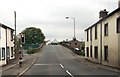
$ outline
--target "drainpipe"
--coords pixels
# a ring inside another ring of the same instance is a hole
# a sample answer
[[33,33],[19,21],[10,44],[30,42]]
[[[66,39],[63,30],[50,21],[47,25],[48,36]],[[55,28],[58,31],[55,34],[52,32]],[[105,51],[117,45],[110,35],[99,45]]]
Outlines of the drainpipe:
[[100,22],[100,64],[102,64],[102,22]]

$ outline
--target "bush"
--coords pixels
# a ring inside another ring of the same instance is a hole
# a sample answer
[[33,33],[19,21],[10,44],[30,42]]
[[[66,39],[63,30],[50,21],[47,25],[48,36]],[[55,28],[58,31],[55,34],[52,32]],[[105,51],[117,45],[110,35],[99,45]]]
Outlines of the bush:
[[85,50],[81,50],[81,54],[79,55],[85,56]]
[[27,52],[29,54],[34,54],[36,52],[34,48],[29,48]]
[[27,54],[33,54],[40,51],[41,48],[29,48],[27,52]]

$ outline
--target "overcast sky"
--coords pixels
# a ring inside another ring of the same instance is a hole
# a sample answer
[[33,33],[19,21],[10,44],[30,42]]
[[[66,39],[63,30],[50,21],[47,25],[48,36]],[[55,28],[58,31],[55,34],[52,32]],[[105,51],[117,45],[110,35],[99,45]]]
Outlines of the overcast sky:
[[71,19],[66,20],[65,17],[67,16],[72,17],[76,19],[76,38],[80,40],[85,38],[84,30],[88,27],[95,23],[99,18],[99,11],[105,9],[107,9],[108,12],[112,12],[114,10],[118,7],[118,0],[1,0],[0,3],[0,23],[4,24],[10,27],[14,28],[14,11],[16,11],[17,15],[17,34],[21,32],[23,30],[28,27],[35,27],[40,28],[45,35],[46,37],[46,39],[54,40],[55,39],[59,40],[72,39],[73,37],[73,20]]

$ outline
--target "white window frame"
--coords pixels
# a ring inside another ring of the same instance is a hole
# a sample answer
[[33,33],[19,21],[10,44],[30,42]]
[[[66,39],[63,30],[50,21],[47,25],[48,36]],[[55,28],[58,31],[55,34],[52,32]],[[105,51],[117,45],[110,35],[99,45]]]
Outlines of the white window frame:
[[[1,59],[4,60],[5,60],[5,49],[6,48],[2,47],[2,55]],[[3,48],[4,50],[4,55],[3,52]]]

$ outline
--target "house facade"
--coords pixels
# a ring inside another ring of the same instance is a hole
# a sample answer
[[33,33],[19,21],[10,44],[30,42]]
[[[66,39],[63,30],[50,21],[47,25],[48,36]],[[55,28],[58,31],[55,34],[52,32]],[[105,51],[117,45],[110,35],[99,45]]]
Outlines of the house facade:
[[100,11],[100,20],[85,30],[85,54],[86,58],[87,58],[92,61],[95,62],[100,63],[102,64],[111,66],[120,68],[120,9],[119,7],[112,12],[108,14],[108,12],[106,10]]
[[0,66],[8,64],[9,61],[15,58],[14,53],[14,45],[13,34],[14,30],[12,28],[8,27],[3,24],[0,24]]

